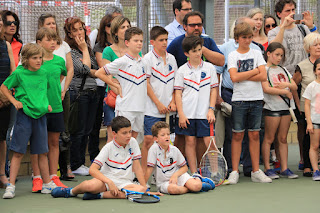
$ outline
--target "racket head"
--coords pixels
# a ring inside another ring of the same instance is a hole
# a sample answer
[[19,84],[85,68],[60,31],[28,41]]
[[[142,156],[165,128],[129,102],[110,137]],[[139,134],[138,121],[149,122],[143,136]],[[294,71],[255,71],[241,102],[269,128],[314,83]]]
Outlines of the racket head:
[[149,194],[151,193],[146,193],[140,192],[129,190],[122,188],[121,191],[123,191],[125,194],[127,199],[132,202],[143,203],[156,203],[160,201],[160,197],[159,197],[155,195]]
[[228,170],[227,165],[227,163],[224,157],[221,153],[221,152],[215,150],[211,150],[204,154],[201,160],[200,165],[200,173],[203,177],[207,177],[212,179],[216,186],[223,184],[223,183],[226,178]]

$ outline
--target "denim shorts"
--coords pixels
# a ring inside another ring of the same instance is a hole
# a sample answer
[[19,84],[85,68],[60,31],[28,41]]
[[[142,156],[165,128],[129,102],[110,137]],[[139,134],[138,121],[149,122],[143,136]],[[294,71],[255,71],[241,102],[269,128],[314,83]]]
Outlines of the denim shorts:
[[105,126],[111,126],[111,122],[114,117],[115,117],[115,113],[114,109],[113,109],[108,105],[104,102],[103,101],[103,106],[104,118],[103,122]]
[[200,137],[205,137],[210,136],[210,124],[209,124],[207,119],[189,119],[190,124],[187,124],[187,128],[185,129],[179,127],[179,122],[177,117],[177,120],[175,128],[175,133],[179,135],[193,136]]
[[232,104],[232,113],[233,127],[232,131],[235,132],[244,132],[246,128],[249,131],[260,131],[261,127],[261,122],[263,106],[263,101],[261,100],[257,100],[259,101],[233,101]]
[[280,117],[290,115],[290,114],[289,110],[285,110],[273,111],[265,109],[262,111],[264,112],[264,116],[276,117]]
[[50,132],[63,132],[65,130],[64,121],[64,116],[63,112],[58,112],[60,113],[50,113],[46,114],[47,118],[47,130]]
[[47,120],[45,115],[37,119],[32,118],[28,116],[24,113],[21,108],[17,113],[16,121],[14,125],[12,140],[10,146],[10,150],[19,153],[25,154],[28,144],[30,140],[30,154],[42,154],[48,152],[48,145],[47,124]]

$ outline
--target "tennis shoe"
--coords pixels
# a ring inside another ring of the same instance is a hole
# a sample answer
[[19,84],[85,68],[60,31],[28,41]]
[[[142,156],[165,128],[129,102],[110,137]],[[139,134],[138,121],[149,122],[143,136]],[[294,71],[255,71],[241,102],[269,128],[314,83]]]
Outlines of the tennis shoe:
[[52,181],[50,181],[50,182],[46,184],[44,183],[42,186],[42,188],[41,193],[44,194],[49,194],[51,193],[53,189],[57,188],[57,185]]
[[84,176],[88,176],[89,174],[89,168],[83,165],[82,164],[79,168],[71,172],[74,174]]
[[54,178],[53,176],[51,180],[59,187],[68,188],[68,187],[61,182],[59,177],[58,176],[54,176]]
[[286,170],[280,173],[281,178],[282,177],[285,177],[289,179],[295,179],[299,177],[299,176],[295,174],[288,168]]
[[51,193],[52,197],[56,198],[61,197],[67,198],[71,197],[75,197],[71,195],[71,189],[73,188],[68,188],[58,187],[54,189],[53,189]]
[[255,172],[251,172],[251,179],[253,182],[262,183],[272,183],[272,179],[270,177],[266,176],[264,172],[263,171],[259,169],[259,170]]
[[212,191],[215,187],[215,184],[212,179],[206,177],[202,177],[202,182],[207,183],[209,183],[211,185],[211,189]]
[[279,176],[272,170],[274,169],[268,169],[265,173],[269,178],[274,179],[279,179]]
[[32,181],[32,192],[35,193],[40,192],[42,190],[43,180],[40,178],[34,178]]
[[312,179],[315,181],[320,181],[320,171],[318,170],[316,170],[313,174]]
[[200,191],[201,192],[206,192],[210,190],[212,190],[212,186],[208,183],[204,182],[202,182],[202,187]]
[[229,176],[228,180],[229,184],[237,184],[239,180],[239,173],[236,171],[232,171],[229,175]]
[[100,193],[96,194],[91,194],[93,193],[86,192],[85,194],[84,192],[83,199],[84,200],[88,200],[101,199],[101,194]]
[[6,188],[5,193],[3,195],[3,199],[11,199],[15,197],[15,185],[13,185],[9,183]]

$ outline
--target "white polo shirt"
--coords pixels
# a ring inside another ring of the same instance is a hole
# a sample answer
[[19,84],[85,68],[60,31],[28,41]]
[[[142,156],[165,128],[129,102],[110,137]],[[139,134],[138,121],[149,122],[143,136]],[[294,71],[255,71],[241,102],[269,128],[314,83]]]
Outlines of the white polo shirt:
[[133,161],[141,158],[141,154],[139,146],[136,140],[132,137],[129,142],[125,147],[121,146],[114,140],[108,143],[103,147],[98,155],[95,159],[93,163],[98,164],[101,168],[100,170],[105,176],[113,181],[117,180],[118,183],[120,179],[133,181],[134,176],[133,174],[132,167]]
[[190,63],[188,62],[181,66],[178,70],[175,77],[174,90],[183,90],[182,95],[182,99],[183,111],[185,115],[188,119],[206,119],[206,118],[210,104],[210,96],[211,88],[217,87],[219,85],[218,82],[216,70],[214,66],[208,62],[201,61],[200,65],[196,68],[192,67]]
[[120,84],[122,89],[122,93],[123,97],[122,98],[118,95],[116,99],[116,105],[115,110],[122,111],[126,111],[145,112],[145,104],[147,96],[147,91],[146,74],[145,72],[146,68],[142,58],[136,59],[127,54],[104,66],[105,71],[108,75],[112,75],[118,80]]
[[157,143],[154,143],[150,148],[148,152],[147,165],[151,167],[156,167],[155,171],[156,183],[157,186],[163,184],[161,183],[169,181],[172,175],[183,166],[186,165],[186,161],[182,154],[177,147],[170,145],[169,146],[167,151],[165,154],[165,150]]
[[[172,96],[174,85],[174,76],[176,71],[178,70],[176,61],[173,55],[166,53],[166,64],[164,64],[163,58],[156,53],[154,49],[144,56],[144,60],[147,68],[146,71],[147,76],[150,80],[150,84],[156,96],[159,100],[164,106],[168,106],[172,100]],[[145,115],[151,116],[159,118],[164,118],[166,114],[160,114],[155,104],[148,95],[147,97]]]

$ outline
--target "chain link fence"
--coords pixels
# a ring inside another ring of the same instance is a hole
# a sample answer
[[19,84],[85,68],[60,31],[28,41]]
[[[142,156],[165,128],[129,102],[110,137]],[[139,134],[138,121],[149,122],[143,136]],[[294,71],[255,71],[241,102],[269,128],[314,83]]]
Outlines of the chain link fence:
[[[104,1],[100,0],[90,1],[81,0],[77,1],[72,0],[52,1],[10,0],[0,0],[0,10],[7,9],[15,12],[19,16],[21,23],[20,33],[23,41],[25,43],[35,40],[35,36],[37,29],[37,21],[40,14],[51,13],[57,16],[57,25],[60,31],[61,36],[64,37],[63,27],[65,19],[72,16],[79,16],[86,24],[88,29],[91,30],[98,28],[101,18],[104,16],[106,8],[111,5],[116,5],[123,9],[124,15],[130,19],[133,26],[138,26],[145,30],[145,37],[148,42],[149,39],[147,30],[156,25],[165,26],[174,20],[174,16],[172,6],[173,0],[110,0]],[[216,0],[206,1],[199,1],[205,4],[200,6],[200,11],[204,13],[206,4],[212,4],[214,9],[208,13],[213,13],[213,20],[205,20],[206,25],[206,29],[213,29],[213,37],[217,44],[223,44],[229,33],[230,27],[235,19],[241,16],[245,16],[249,9],[253,8],[257,1],[251,0]],[[317,0],[297,0],[297,12],[309,10],[315,13],[315,20],[317,24]],[[275,0],[260,0],[260,7],[264,10],[266,14],[274,14],[274,10]],[[199,3],[194,0],[193,4]]]

